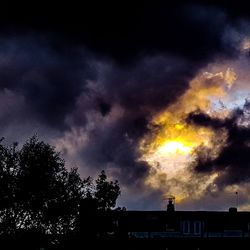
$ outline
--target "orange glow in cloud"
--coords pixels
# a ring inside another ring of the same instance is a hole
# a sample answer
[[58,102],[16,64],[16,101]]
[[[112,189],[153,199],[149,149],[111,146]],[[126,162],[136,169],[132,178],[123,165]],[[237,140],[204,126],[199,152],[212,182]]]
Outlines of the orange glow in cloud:
[[201,176],[195,181],[189,168],[189,166],[193,159],[192,153],[196,147],[201,146],[211,147],[212,139],[220,137],[221,142],[225,141],[227,135],[222,130],[218,133],[208,128],[201,127],[187,123],[186,119],[189,114],[197,109],[214,117],[226,117],[230,111],[214,107],[213,102],[215,100],[219,101],[226,97],[228,92],[233,85],[236,79],[236,74],[233,69],[229,68],[226,70],[214,73],[206,72],[201,73],[191,81],[189,89],[174,103],[161,113],[155,116],[150,124],[151,132],[146,135],[141,141],[139,147],[141,154],[141,159],[148,162],[151,167],[150,174],[146,180],[146,184],[154,188],[163,190],[176,196],[179,201],[188,197],[192,191],[198,196],[202,194],[208,185],[212,183],[217,174],[213,174],[210,176]]

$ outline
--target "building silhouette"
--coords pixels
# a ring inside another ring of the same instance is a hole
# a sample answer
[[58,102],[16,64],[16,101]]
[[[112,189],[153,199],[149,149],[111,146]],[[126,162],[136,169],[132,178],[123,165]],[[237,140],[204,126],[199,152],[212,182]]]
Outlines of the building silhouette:
[[166,211],[95,211],[90,215],[85,216],[86,221],[81,221],[82,237],[86,234],[89,225],[93,234],[93,224],[95,228],[95,233],[93,238],[109,242],[109,248],[112,249],[112,242],[117,241],[121,244],[121,248],[115,248],[116,244],[113,249],[179,249],[182,244],[186,245],[186,249],[211,249],[217,249],[216,246],[227,244],[229,241],[230,245],[227,249],[249,249],[250,237],[250,212],[238,212],[236,207],[231,208],[227,211],[175,211],[174,203],[174,199],[169,199]]

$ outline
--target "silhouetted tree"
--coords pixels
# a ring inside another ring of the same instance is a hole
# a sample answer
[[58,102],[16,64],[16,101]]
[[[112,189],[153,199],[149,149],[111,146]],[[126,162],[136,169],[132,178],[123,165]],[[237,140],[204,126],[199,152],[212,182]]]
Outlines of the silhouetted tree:
[[120,188],[117,180],[113,182],[114,181],[108,181],[104,170],[102,170],[96,181],[96,185],[95,198],[97,199],[98,203],[98,208],[104,210],[108,210],[114,207],[115,207],[117,199],[120,194]]
[[57,233],[64,233],[74,228],[75,219],[79,209],[80,200],[82,200],[84,183],[81,179],[76,169],[66,170],[63,160],[53,147],[48,144],[38,141],[37,137],[33,137],[24,144],[21,150],[17,150],[17,144],[8,147],[1,143],[0,148],[0,207],[1,233],[14,233],[21,229],[35,229],[42,232]]
[[15,232],[17,225],[16,221],[17,219],[18,213],[17,213],[19,205],[17,196],[16,195],[18,192],[18,186],[17,182],[19,171],[19,153],[17,150],[17,145],[16,143],[8,147],[2,144],[3,138],[0,141],[0,218],[1,222],[0,227],[0,232],[1,234],[6,232],[11,233]]
[[85,201],[86,207],[105,210],[110,209],[115,206],[116,200],[120,193],[120,189],[117,181],[113,182],[108,180],[103,170],[94,183],[92,178],[81,179],[75,167],[69,171],[66,169],[64,161],[51,145],[38,140],[36,136],[29,139],[19,151],[17,143],[7,146],[3,144],[3,138],[0,142],[0,234],[13,234],[21,230],[36,230],[42,233],[59,234],[67,233],[75,228],[79,212],[80,205]]

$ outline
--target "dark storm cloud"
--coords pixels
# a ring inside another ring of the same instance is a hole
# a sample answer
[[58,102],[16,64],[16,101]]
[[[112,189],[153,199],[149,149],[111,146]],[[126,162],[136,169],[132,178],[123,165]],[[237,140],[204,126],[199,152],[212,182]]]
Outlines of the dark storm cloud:
[[[95,128],[88,133],[90,140],[88,147],[80,152],[83,160],[93,165],[93,168],[103,168],[111,165],[118,170],[118,174],[124,183],[143,181],[149,168],[146,163],[138,160],[139,155],[136,149],[140,139],[147,130],[147,126],[153,115],[163,109],[185,91],[188,85],[188,81],[192,78],[196,71],[197,65],[184,58],[167,55],[163,56],[145,57],[125,67],[110,61],[101,59],[81,47],[71,48],[67,51],[56,50],[53,46],[53,39],[47,41],[45,37],[38,39],[31,36],[17,37],[11,36],[0,41],[0,72],[2,100],[3,104],[0,124],[3,132],[8,128],[14,128],[18,123],[23,126],[29,122],[28,130],[33,131],[32,126],[47,126],[48,134],[50,129],[62,131],[69,131],[75,127],[84,127],[96,122]],[[105,119],[112,119],[112,109],[120,107],[122,115],[112,121],[110,125],[103,128],[98,126],[98,122],[89,119],[88,115],[92,113],[101,115]]]
[[[97,126],[88,133],[89,141],[86,147],[82,151],[82,157],[87,161],[90,166],[94,166],[101,168],[104,166],[114,168],[121,182],[128,184],[143,181],[148,172],[149,168],[146,162],[138,161],[140,154],[137,150],[138,144],[143,136],[148,130],[148,126],[154,114],[164,109],[184,92],[188,86],[188,82],[194,75],[196,64],[194,66],[185,59],[168,56],[164,57],[159,56],[157,57],[145,58],[132,66],[134,67],[123,67],[115,65],[105,65],[103,64],[99,66],[99,76],[94,85],[88,85],[78,101],[77,108],[73,114],[71,120],[73,125],[80,126],[79,121],[76,117],[82,117],[86,123],[93,123],[93,120],[88,121],[88,116],[90,112],[98,113],[102,116],[98,122],[94,121]],[[99,107],[100,100],[106,104],[108,108],[104,115],[103,109]],[[104,126],[102,120],[110,120],[109,124]],[[120,110],[117,116],[116,109]]]
[[[124,184],[130,184],[135,185],[137,181],[143,180],[146,175],[148,168],[147,163],[143,162],[137,162],[137,158],[138,156],[135,149],[137,145],[138,136],[132,135],[132,140],[129,139],[128,134],[129,131],[135,122],[134,119],[128,116],[122,118],[117,120],[112,124],[108,127],[105,127],[105,130],[101,129],[96,129],[89,134],[90,140],[86,148],[82,150],[82,155],[85,161],[91,166],[101,169],[104,167],[113,169],[114,173],[118,176],[121,183]],[[143,128],[139,128],[140,130]]]
[[30,35],[29,37],[10,37],[0,40],[0,80],[1,78],[0,91],[7,89],[24,98],[26,105],[26,109],[25,113],[30,112],[32,116],[44,123],[59,129],[65,127],[64,119],[66,114],[73,111],[76,99],[83,88],[87,79],[94,79],[93,70],[86,62],[87,55],[79,54],[79,51],[63,51],[59,52],[53,49],[46,39],[42,38],[34,38]]
[[145,118],[164,108],[170,103],[174,101],[188,87],[188,82],[193,76],[197,69],[197,65],[185,59],[166,55],[164,56],[146,57],[136,62],[138,63],[129,68],[111,67],[103,72],[101,83],[106,89],[106,98],[109,100],[119,104],[123,107],[135,113],[145,113]]
[[[26,9],[23,4],[20,6],[12,6],[5,9],[0,18],[0,30],[5,33],[23,33],[32,30],[43,32],[56,33],[68,46],[83,45],[96,53],[106,57],[110,57],[123,64],[130,63],[139,56],[165,52],[187,57],[191,60],[202,62],[217,53],[230,55],[233,53],[232,48],[224,45],[221,38],[226,26],[236,21],[231,14],[234,9],[229,6],[209,2],[205,3],[199,3],[199,1],[134,1],[121,1],[115,2],[91,0],[80,4],[61,4],[56,6],[43,4],[38,7],[31,5]],[[61,46],[59,41],[56,46]]]
[[186,120],[189,123],[193,123],[199,125],[199,126],[210,127],[213,129],[218,129],[223,127],[227,123],[223,120],[219,119],[210,117],[209,115],[201,112],[201,111],[198,110],[189,114]]
[[[0,18],[0,88],[3,105],[0,125],[2,129],[8,126],[16,133],[11,124],[14,122],[22,126],[21,119],[33,120],[51,134],[51,129],[69,133],[76,128],[83,128],[88,139],[88,144],[78,150],[82,163],[95,170],[110,168],[121,182],[128,187],[136,186],[141,188],[149,169],[146,163],[138,160],[139,155],[137,148],[139,141],[148,130],[148,125],[152,117],[177,99],[188,87],[188,83],[198,71],[217,56],[224,57],[235,56],[236,48],[225,44],[224,33],[236,23],[238,16],[227,15],[227,7],[209,3],[203,4],[193,1],[186,1],[170,4],[166,1],[147,1],[132,3],[125,1],[110,2],[106,1],[85,1],[79,5],[71,5],[62,3],[58,6],[46,5],[35,6],[31,4],[27,10],[24,5],[5,8]],[[213,121],[207,120],[202,125],[206,126]],[[218,122],[217,127],[227,126]],[[32,123],[26,129],[31,132]],[[190,117],[195,123],[195,117]]]
[[[236,109],[229,118],[223,120],[212,118],[205,114],[197,113],[190,114],[188,121],[200,126],[209,127],[218,132],[219,133],[223,131],[220,129],[225,129],[227,133],[227,138],[225,143],[220,146],[218,141],[213,142],[215,144],[213,148],[200,147],[196,153],[196,159],[194,163],[194,169],[198,172],[208,173],[211,172],[219,172],[219,175],[214,182],[220,187],[232,184],[237,184],[245,182],[249,182],[250,178],[250,129],[249,118],[250,106],[248,101],[247,101],[242,109]],[[213,152],[219,146],[223,147],[219,151],[218,155],[214,156]]]

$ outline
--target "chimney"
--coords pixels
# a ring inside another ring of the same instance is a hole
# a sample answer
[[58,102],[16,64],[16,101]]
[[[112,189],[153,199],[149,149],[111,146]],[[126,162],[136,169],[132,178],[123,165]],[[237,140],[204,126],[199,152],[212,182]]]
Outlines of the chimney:
[[172,196],[168,197],[167,213],[168,212],[174,212],[175,211],[174,200],[175,202],[175,197],[173,196]]
[[229,213],[237,213],[237,208],[235,207],[230,207],[229,209]]

